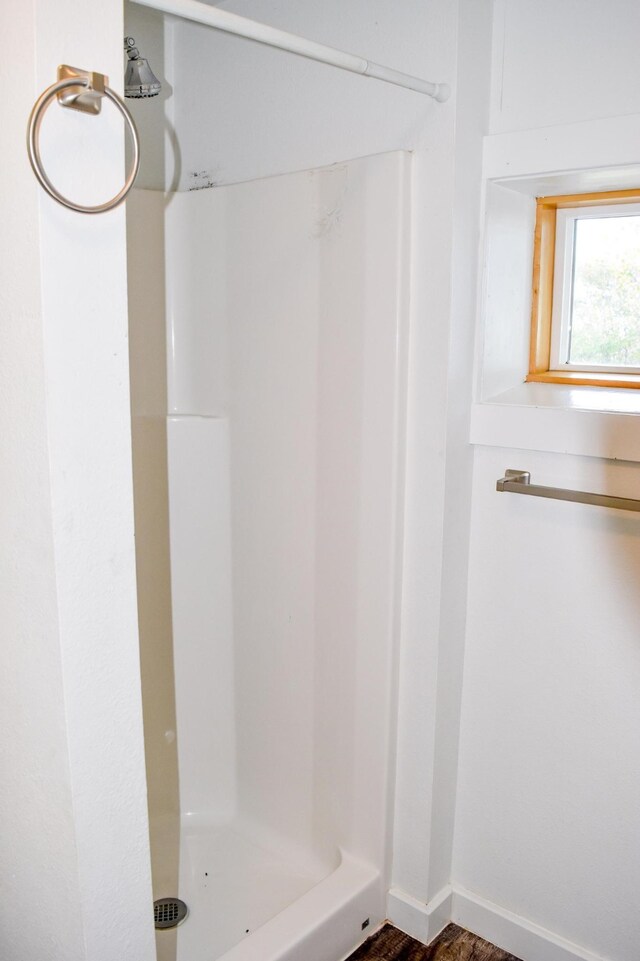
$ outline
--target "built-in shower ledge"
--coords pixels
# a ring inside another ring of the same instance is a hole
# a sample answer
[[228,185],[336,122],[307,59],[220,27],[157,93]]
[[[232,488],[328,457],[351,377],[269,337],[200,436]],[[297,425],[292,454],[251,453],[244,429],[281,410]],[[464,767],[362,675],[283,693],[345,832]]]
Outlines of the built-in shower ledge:
[[340,866],[325,879],[242,942],[221,956],[217,961],[335,961],[346,956],[383,920],[380,906],[382,899],[380,872],[373,867],[343,852]]

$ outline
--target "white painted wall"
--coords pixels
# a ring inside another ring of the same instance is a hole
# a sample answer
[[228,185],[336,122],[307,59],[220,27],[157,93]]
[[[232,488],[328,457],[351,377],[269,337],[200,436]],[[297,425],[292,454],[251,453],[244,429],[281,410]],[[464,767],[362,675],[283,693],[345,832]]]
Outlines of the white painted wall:
[[[640,747],[637,693],[640,676],[636,598],[639,572],[636,517],[612,511],[496,494],[495,483],[507,467],[528,469],[537,483],[637,496],[640,485],[632,413],[622,419],[602,413],[561,437],[576,409],[611,405],[606,392],[588,391],[582,397],[534,398],[515,391],[507,420],[486,422],[481,435],[488,445],[475,450],[464,688],[454,862],[454,917],[521,956],[533,959],[602,958],[618,961],[636,959],[640,927],[634,901],[640,880],[640,854],[636,818],[640,797],[640,777],[635,763]],[[622,2],[605,5],[595,2],[552,4],[512,0],[495,4],[492,127],[498,132],[566,123],[552,131],[534,130],[489,139],[485,155],[488,171],[525,175],[558,185],[625,177],[638,161],[638,147],[625,123],[609,118],[639,110],[638,76],[628,37],[637,30],[638,5]],[[526,309],[528,279],[520,266],[530,203],[524,191],[495,201],[503,188],[491,188],[492,218],[487,256],[492,263],[484,309],[486,316],[484,397],[513,384],[514,371],[522,370],[521,316]],[[635,463],[567,455],[566,450],[591,454],[615,450]],[[511,234],[509,269],[500,281],[500,262],[495,253]],[[532,422],[536,404],[544,404],[545,424]],[[607,171],[571,172],[591,164]],[[614,164],[630,165],[616,174]]]
[[[1,485],[3,493],[0,520],[0,603],[2,615],[3,672],[0,676],[0,712],[2,731],[0,801],[2,873],[0,879],[0,949],[7,961],[42,958],[82,957],[82,919],[77,910],[79,892],[57,608],[47,439],[44,355],[40,290],[38,194],[23,150],[6,156],[0,188],[3,230],[0,240],[0,389]],[[9,28],[6,56],[0,66],[0,77],[15,93],[2,102],[2,121],[7,141],[23,144],[24,123],[35,94],[35,83],[26,82],[35,69],[35,7],[15,2],[5,6]],[[17,69],[24,71],[25,85],[17,86],[13,81]]]
[[[165,144],[166,184],[183,190],[214,183],[230,183],[325,165],[351,158],[418,146],[422,130],[442,108],[427,97],[355,75],[185,21],[149,25],[150,14],[131,4],[126,11],[127,28],[152,52],[167,82],[167,124],[174,132]],[[226,0],[217,6],[429,79],[448,79],[451,67],[451,48],[446,41],[456,6],[446,0],[410,0],[400,5],[389,0],[329,0],[321,6],[289,0]],[[158,187],[159,169],[157,161],[140,182],[141,186]],[[137,119],[145,113],[145,104],[133,106]]]
[[[154,956],[135,603],[126,332],[126,281],[123,213],[90,220],[61,210],[42,194],[29,170],[23,141],[28,112],[38,93],[53,81],[60,61],[106,71],[119,87],[122,20],[119,8],[90,1],[81,8],[63,0],[56,4],[6,5],[9,38],[2,76],[12,93],[3,103],[3,129],[6,133],[2,189],[2,432],[3,500],[1,521],[3,661],[5,667],[0,694],[3,721],[1,954],[11,961],[66,957],[98,961],[127,956],[146,961]],[[43,128],[43,152],[51,175],[82,199],[110,190],[123,175],[122,121],[108,111],[93,127],[54,108]]]
[[636,113],[640,99],[640,77],[633,67],[635,52],[634,39],[640,28],[640,9],[634,0],[563,0],[559,3],[554,0],[495,0],[491,124],[491,131],[496,133]]
[[413,295],[409,412],[402,663],[401,667],[393,887],[389,905],[390,918],[423,941],[433,937],[449,916],[437,906],[450,880],[466,585],[468,518],[470,498],[469,449],[467,443],[479,225],[480,143],[487,124],[491,19],[489,4],[472,2],[449,6],[450,77],[457,89],[455,111],[437,113],[438,129],[426,128],[416,157],[417,165],[412,291]]
[[[147,59],[151,68],[162,84],[161,93],[154,98],[128,99],[127,106],[137,126],[142,146],[139,172],[135,186],[156,190],[175,187],[175,171],[172,164],[174,155],[179,157],[179,146],[175,138],[172,119],[174,110],[173,30],[172,23],[151,9],[130,3],[124,3],[125,34],[134,38],[139,46],[141,56]],[[141,368],[138,376],[144,376]]]
[[637,519],[633,514],[495,494],[495,480],[507,466],[530,469],[538,483],[636,496],[640,479],[639,465],[530,452],[480,448],[476,456],[455,877],[461,886],[606,958],[628,961],[636,957],[639,928],[634,906],[640,878],[640,862],[636,814],[640,801],[640,777],[634,760],[640,751],[640,711],[637,694],[640,677],[637,590],[640,567]]

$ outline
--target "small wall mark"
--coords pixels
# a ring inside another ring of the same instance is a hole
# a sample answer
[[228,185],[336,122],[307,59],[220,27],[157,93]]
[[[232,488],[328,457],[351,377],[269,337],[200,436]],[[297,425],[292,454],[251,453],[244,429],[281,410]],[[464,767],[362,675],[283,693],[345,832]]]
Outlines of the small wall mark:
[[312,236],[319,238],[330,237],[336,233],[340,237],[344,203],[349,187],[349,173],[348,166],[344,164],[335,164],[328,170],[323,170],[325,187],[322,199],[333,194],[332,203],[320,203],[316,211],[315,222]]
[[201,171],[194,171],[189,173],[189,184],[187,188],[190,191],[209,189],[217,186],[217,182],[209,171],[205,170]]

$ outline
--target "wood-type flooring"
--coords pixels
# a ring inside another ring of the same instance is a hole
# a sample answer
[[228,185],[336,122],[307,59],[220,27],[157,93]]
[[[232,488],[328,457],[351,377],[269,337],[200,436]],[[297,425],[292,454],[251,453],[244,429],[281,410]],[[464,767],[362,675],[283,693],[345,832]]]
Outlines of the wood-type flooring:
[[512,955],[496,947],[451,923],[429,947],[422,944],[390,925],[385,926],[371,937],[352,954],[347,961],[521,961]]

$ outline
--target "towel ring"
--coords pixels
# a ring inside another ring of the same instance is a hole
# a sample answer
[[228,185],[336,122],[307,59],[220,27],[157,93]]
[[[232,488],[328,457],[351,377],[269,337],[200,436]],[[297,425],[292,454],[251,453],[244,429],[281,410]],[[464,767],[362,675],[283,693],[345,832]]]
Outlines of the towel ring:
[[[123,202],[133,186],[139,169],[140,159],[140,147],[138,134],[134,121],[121,98],[103,82],[108,79],[97,74],[74,72],[53,84],[43,92],[34,105],[29,118],[27,144],[29,159],[36,178],[47,193],[62,206],[80,213],[93,214],[102,213],[113,209]],[[39,146],[39,137],[40,127],[44,114],[56,95],[62,105],[95,114],[100,111],[100,97],[107,97],[116,107],[123,117],[131,134],[133,146],[133,158],[131,168],[122,189],[111,199],[101,204],[93,206],[80,205],[62,195],[50,181],[43,167]],[[59,68],[59,76],[63,70],[70,71],[74,68]],[[62,96],[62,92],[72,87],[76,88]]]

